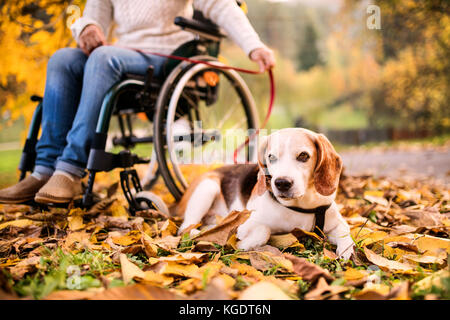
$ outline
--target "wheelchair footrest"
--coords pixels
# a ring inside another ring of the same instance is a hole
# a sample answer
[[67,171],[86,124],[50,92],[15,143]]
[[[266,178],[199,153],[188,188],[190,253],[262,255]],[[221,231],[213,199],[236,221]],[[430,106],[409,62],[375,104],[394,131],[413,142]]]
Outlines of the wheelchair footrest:
[[[143,191],[139,178],[135,169],[129,170],[124,170],[120,172],[120,181],[123,192],[129,204],[129,211],[133,216],[137,211],[142,210],[140,203],[137,202],[135,195]],[[154,208],[152,204],[146,203],[147,207]],[[131,190],[134,189],[134,192]]]
[[122,151],[117,154],[109,153],[104,150],[100,149],[91,149],[88,160],[87,169],[91,171],[110,171],[116,168],[129,168],[136,164],[143,163],[148,163],[150,160],[141,158],[135,154],[133,154],[126,150]]

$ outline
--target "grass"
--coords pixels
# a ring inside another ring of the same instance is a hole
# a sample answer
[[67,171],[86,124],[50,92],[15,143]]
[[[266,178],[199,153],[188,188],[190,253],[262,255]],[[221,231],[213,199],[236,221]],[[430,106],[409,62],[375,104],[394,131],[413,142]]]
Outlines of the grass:
[[[36,299],[42,298],[56,290],[83,290],[89,288],[101,287],[101,283],[98,277],[108,274],[119,269],[119,266],[114,264],[111,260],[109,256],[104,253],[95,251],[83,251],[75,253],[65,253],[59,248],[55,251],[46,250],[46,254],[42,256],[37,272],[32,275],[28,275],[17,283],[14,288],[19,295],[24,296],[31,296]],[[124,283],[118,280],[110,284],[112,286],[120,286]]]
[[4,151],[0,151],[0,188],[7,186],[17,181],[18,175],[17,168],[20,160],[21,154],[21,150],[6,150]]

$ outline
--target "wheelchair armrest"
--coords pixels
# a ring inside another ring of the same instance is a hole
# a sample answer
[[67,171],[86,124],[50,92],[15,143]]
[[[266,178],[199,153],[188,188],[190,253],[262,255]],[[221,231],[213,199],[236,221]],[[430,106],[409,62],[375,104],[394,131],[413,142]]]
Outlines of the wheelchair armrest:
[[178,16],[175,18],[174,23],[184,29],[191,32],[199,34],[199,35],[212,40],[217,41],[226,36],[222,33],[217,25],[210,23]]

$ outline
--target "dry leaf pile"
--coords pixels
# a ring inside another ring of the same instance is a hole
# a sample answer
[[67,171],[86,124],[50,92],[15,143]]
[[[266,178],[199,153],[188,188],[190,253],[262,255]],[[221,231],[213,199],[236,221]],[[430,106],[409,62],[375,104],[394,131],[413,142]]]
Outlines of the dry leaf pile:
[[90,210],[83,210],[75,207],[42,209],[21,205],[0,205],[0,299],[20,298],[51,299],[450,299],[450,275],[448,261],[450,250],[450,211],[449,192],[442,185],[419,181],[393,181],[369,177],[354,177],[342,176],[337,202],[343,215],[351,227],[351,232],[356,244],[355,254],[350,261],[339,260],[335,253],[335,247],[316,234],[297,229],[287,234],[273,235],[267,245],[250,252],[237,251],[235,233],[238,226],[248,218],[250,211],[233,212],[211,229],[199,227],[203,232],[191,239],[187,234],[178,237],[177,232],[182,220],[177,217],[168,217],[155,210],[140,211],[136,216],[130,216],[120,190],[106,182],[97,191],[104,199]]

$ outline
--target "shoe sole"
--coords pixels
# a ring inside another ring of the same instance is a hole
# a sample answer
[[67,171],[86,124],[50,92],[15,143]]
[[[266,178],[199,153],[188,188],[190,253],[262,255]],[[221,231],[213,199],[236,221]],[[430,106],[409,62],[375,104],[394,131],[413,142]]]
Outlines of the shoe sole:
[[5,204],[22,204],[27,202],[33,200],[34,197],[29,197],[31,198],[21,199],[5,199],[0,198],[0,203]]
[[35,202],[43,204],[49,204],[54,203],[59,204],[68,203],[72,201],[74,199],[70,198],[64,198],[50,197],[42,195],[38,196],[37,194],[34,199]]

